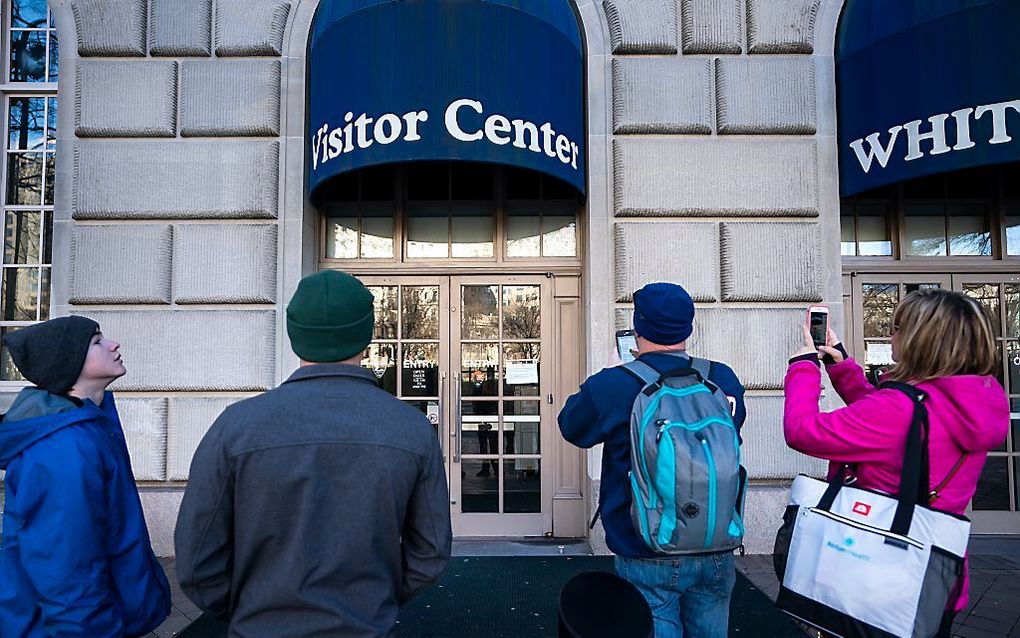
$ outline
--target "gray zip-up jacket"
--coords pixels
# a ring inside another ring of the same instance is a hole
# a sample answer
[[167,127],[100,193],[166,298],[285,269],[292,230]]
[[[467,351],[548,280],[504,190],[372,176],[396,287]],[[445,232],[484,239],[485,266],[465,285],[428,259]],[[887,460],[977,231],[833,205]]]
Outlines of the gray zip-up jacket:
[[434,430],[423,415],[377,387],[371,372],[349,364],[319,364],[300,368],[278,388],[228,407],[212,426],[195,452],[176,530],[176,567],[181,588],[199,607],[229,621],[231,638],[390,637],[400,605],[440,576],[450,557],[451,537],[448,490],[440,447]]

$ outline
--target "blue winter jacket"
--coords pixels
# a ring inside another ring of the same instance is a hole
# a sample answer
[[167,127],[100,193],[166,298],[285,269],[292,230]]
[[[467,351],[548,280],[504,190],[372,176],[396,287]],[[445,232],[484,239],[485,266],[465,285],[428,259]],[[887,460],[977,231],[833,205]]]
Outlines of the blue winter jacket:
[[[659,557],[642,540],[633,527],[629,509],[632,501],[629,476],[631,470],[630,417],[633,403],[641,389],[641,384],[623,369],[612,367],[603,369],[590,377],[581,385],[580,391],[569,398],[558,416],[560,430],[566,440],[582,448],[588,448],[604,442],[600,491],[601,514],[608,547],[617,555],[628,558],[646,558]],[[744,389],[734,372],[724,364],[713,361],[709,379],[735,401],[734,422],[739,430],[745,420]],[[642,355],[640,359],[661,373],[681,366],[676,353],[653,352]]]
[[153,553],[112,393],[107,392],[100,407],[87,398],[79,405],[64,397],[35,388],[23,389],[0,425],[0,469],[6,469],[6,494],[0,550],[0,635],[4,638],[118,638],[145,635],[158,626],[170,612],[169,584]]

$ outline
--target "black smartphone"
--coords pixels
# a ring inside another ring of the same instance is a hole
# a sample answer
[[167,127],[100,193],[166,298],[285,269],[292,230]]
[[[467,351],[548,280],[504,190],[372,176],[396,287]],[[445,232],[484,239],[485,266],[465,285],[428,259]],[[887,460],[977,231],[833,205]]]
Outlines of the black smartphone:
[[631,351],[637,349],[636,338],[635,334],[633,330],[621,330],[616,332],[616,345],[618,354],[621,360],[626,363],[634,360],[635,358]]
[[825,345],[828,326],[828,320],[829,310],[827,306],[821,305],[814,305],[808,308],[808,326],[813,343],[816,347]]

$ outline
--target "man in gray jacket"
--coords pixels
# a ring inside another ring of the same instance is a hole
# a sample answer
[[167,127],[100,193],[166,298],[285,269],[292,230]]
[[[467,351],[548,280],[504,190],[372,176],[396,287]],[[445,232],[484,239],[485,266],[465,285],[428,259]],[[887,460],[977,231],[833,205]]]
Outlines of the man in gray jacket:
[[302,279],[287,309],[287,328],[293,350],[302,360],[301,367],[277,389],[232,405],[217,419],[196,450],[175,533],[178,578],[184,593],[201,608],[229,622],[230,638],[278,638],[319,636],[363,638],[391,636],[400,605],[438,578],[450,558],[451,536],[448,491],[439,442],[424,415],[378,388],[372,373],[358,366],[372,335],[374,318],[372,294],[356,279],[338,271],[324,271]]

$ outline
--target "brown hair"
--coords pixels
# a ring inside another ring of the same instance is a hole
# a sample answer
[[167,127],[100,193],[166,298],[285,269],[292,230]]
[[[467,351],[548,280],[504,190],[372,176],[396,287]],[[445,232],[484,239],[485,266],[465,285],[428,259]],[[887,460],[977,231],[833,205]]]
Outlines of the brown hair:
[[958,375],[983,375],[992,373],[996,366],[996,347],[993,327],[988,313],[973,299],[961,293],[939,289],[922,289],[909,293],[898,306],[893,315],[893,328],[898,334],[898,362],[881,378],[885,380],[917,383],[940,377]]

